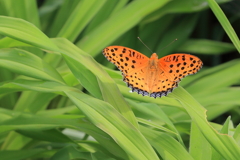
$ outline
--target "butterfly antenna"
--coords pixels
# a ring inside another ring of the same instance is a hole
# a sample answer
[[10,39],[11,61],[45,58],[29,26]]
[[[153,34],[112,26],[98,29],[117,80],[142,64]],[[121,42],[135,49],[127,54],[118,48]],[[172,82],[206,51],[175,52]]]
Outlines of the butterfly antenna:
[[173,43],[178,40],[177,38],[171,42],[167,45],[159,50],[160,51],[164,49]]
[[141,37],[137,37],[144,46],[153,53],[151,49],[139,38]]

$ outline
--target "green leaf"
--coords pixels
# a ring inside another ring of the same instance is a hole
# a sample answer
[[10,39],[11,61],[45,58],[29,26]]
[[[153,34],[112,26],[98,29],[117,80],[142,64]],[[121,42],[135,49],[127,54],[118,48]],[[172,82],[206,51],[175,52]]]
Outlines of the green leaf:
[[229,21],[225,15],[224,13],[219,6],[215,1],[216,0],[207,0],[207,1],[209,5],[209,6],[217,18],[218,20],[221,24],[228,36],[231,40],[234,45],[240,54],[240,48],[239,39],[236,33],[232,27]]
[[68,147],[65,147],[61,149],[55,154],[52,156],[50,160],[67,160],[78,159],[82,159],[91,160],[91,155],[90,153],[86,153],[82,151],[77,150],[75,147],[71,146],[66,146]]
[[[191,85],[192,86],[187,86],[186,89],[191,93],[199,96],[201,95],[205,95],[206,97],[206,91],[208,95],[215,93],[216,93],[221,90],[232,85],[238,81],[240,76],[240,74],[239,70],[240,64],[238,59],[236,59],[223,64],[217,66],[210,69],[203,71],[201,71],[194,77],[199,79],[196,79],[198,80],[192,82]],[[222,80],[217,81],[215,80],[220,79]],[[234,73],[236,74],[231,74]]]
[[31,158],[33,156],[44,152],[46,150],[40,149],[30,149],[26,150],[10,150],[0,151],[0,157],[1,159],[12,160],[19,160]]
[[0,66],[5,68],[11,71],[34,78],[46,80],[59,82],[60,83],[64,83],[64,81],[57,71],[51,66],[43,61],[38,57],[30,53],[23,50],[17,49],[4,49],[0,50]]
[[116,14],[113,15],[92,32],[88,35],[84,36],[78,43],[77,41],[77,46],[78,46],[83,50],[90,53],[92,56],[96,56],[100,51],[119,37],[124,33],[140,22],[140,20],[150,13],[161,7],[166,3],[169,1],[165,0],[161,0],[163,1],[154,0],[150,4],[148,0],[142,0],[140,1],[133,1]]
[[65,92],[68,96],[75,104],[88,118],[92,123],[110,135],[129,156],[135,159],[158,159],[158,158],[154,151],[147,141],[139,131],[130,123],[125,119],[112,107],[108,104],[102,101],[93,98],[90,102],[89,96],[77,93],[78,92],[72,92],[68,91],[70,92]]
[[129,107],[129,106],[123,98],[114,82],[101,67],[92,57],[81,50],[65,39],[55,39],[54,41],[56,45],[60,48],[64,58],[69,67],[75,76],[82,85],[84,87],[88,90],[91,94],[100,99],[103,99],[109,103],[114,107],[126,118],[135,126],[137,127],[137,121],[135,117]]
[[36,27],[32,24],[24,20],[18,18],[14,18],[2,16],[0,16],[0,35],[8,36],[8,37],[27,43],[45,50],[56,51],[58,51],[58,48],[51,42],[49,38]]
[[83,35],[87,35],[95,29],[102,23],[110,16],[116,13],[124,7],[128,2],[128,0],[120,0],[122,1],[116,0],[110,0],[112,1],[107,0],[100,9],[99,11],[93,18],[90,22],[88,26],[87,26],[85,31],[84,29]]
[[211,160],[212,148],[208,141],[205,138],[201,132],[198,127],[195,123],[196,122],[192,122],[191,128],[190,141],[190,149],[189,147],[190,153],[195,160]]
[[217,41],[215,41],[204,39],[189,39],[189,40],[185,42],[182,46],[180,46],[177,50],[181,52],[193,53],[200,54],[205,54],[218,55],[234,51],[235,49],[235,48],[232,44],[228,43],[221,42]]
[[[20,0],[22,1],[8,0],[1,0],[0,10],[3,10],[4,12],[5,13],[0,15],[3,15],[13,17],[20,18],[32,23],[38,27],[39,29],[40,27],[40,22],[38,14],[37,6],[37,2],[36,1]],[[30,6],[32,7],[29,7]]]
[[160,130],[174,134],[177,134],[168,129],[157,124],[153,122],[149,122],[149,120],[141,119],[143,118],[138,118],[138,122],[140,122],[141,123],[149,126]]
[[59,143],[72,143],[70,142],[75,143],[72,140],[62,133],[61,132],[54,129],[46,130],[21,130],[21,129],[17,131],[19,133],[27,137],[29,137],[35,140],[39,140],[43,141]]
[[[186,160],[193,160],[193,159],[190,154],[186,151],[184,147],[178,143],[175,139],[171,137],[167,134],[163,133],[148,129],[144,127],[141,127],[141,131],[142,131],[144,135],[148,140],[151,144],[163,158],[163,159],[167,159]],[[170,144],[172,145],[169,145]]]
[[68,18],[64,25],[61,29],[57,37],[64,37],[73,42],[82,31],[86,26],[98,12],[99,10],[103,5],[106,1],[107,0],[100,0],[102,1],[96,0],[82,0],[81,2],[80,0],[71,14]]
[[233,138],[228,136],[229,135],[224,135],[220,134],[210,126],[206,119],[206,114],[205,116],[206,111],[195,99],[182,88],[178,87],[173,93],[168,96],[179,100],[183,105],[183,106],[196,124],[203,135],[212,146],[219,154],[226,159],[238,159],[239,156],[240,158],[240,148],[234,140]]

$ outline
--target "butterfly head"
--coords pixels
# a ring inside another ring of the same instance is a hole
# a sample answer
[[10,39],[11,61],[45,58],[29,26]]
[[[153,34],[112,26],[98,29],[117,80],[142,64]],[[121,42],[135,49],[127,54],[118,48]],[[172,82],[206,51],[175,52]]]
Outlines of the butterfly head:
[[150,58],[151,59],[158,59],[158,55],[155,53],[153,53]]

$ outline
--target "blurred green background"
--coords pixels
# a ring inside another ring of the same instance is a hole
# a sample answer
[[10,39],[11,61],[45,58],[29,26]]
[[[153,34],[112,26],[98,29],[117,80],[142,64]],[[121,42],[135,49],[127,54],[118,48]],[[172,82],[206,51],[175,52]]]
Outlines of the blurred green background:
[[[0,148],[0,160],[7,160],[58,160],[83,159],[90,160],[105,159],[109,160],[118,159],[138,160],[143,159],[153,160],[158,159],[176,160],[187,159],[221,160],[225,159],[230,160],[239,159],[240,155],[240,115],[240,61],[239,57],[240,45],[238,36],[240,32],[240,0],[104,0],[0,0]],[[122,80],[121,74],[102,54],[102,49],[111,45],[125,46],[136,50],[148,56],[152,54],[136,37],[140,37],[147,46],[160,57],[174,53],[189,53],[197,56],[203,61],[204,66],[197,74],[189,76],[183,79],[179,87],[166,97],[155,99],[128,92],[130,90]],[[179,39],[168,46],[175,38]]]

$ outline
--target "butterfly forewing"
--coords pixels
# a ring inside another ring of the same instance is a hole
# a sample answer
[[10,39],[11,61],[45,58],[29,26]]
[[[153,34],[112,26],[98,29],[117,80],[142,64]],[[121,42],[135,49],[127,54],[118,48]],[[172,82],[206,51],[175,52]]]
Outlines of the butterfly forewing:
[[129,72],[134,72],[142,67],[144,67],[145,63],[149,58],[141,53],[129,48],[120,46],[108,46],[110,47],[106,47],[103,51],[104,56],[111,62],[125,75],[132,74]]

